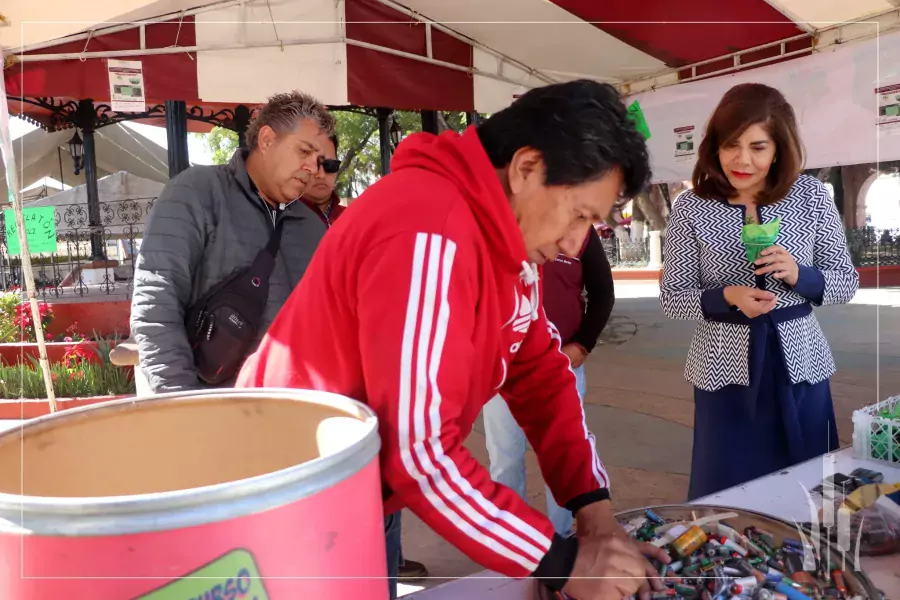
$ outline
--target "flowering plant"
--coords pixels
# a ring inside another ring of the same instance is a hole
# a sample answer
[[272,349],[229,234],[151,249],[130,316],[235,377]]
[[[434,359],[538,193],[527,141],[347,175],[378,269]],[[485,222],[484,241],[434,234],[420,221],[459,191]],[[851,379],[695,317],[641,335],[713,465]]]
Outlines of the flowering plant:
[[87,362],[96,357],[86,345],[78,343],[67,347],[63,357],[63,362],[66,366],[67,369],[75,369],[83,365],[83,363]]
[[[31,308],[29,303],[21,303],[16,306],[15,316],[13,322],[22,332],[23,339],[32,342],[36,341],[36,336]],[[46,331],[53,319],[53,312],[51,306],[45,302],[40,302],[38,305],[41,324],[44,331]],[[46,340],[52,339],[52,335],[45,335]]]
[[78,331],[78,321],[74,322],[65,330],[65,334],[62,341],[65,342],[77,342],[86,340],[88,338],[86,336]]

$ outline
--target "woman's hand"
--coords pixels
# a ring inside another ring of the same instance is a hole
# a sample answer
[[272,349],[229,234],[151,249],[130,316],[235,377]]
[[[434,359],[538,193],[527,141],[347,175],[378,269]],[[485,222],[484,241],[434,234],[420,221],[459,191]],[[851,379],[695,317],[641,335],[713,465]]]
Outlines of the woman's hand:
[[761,290],[757,288],[745,286],[729,286],[724,289],[724,296],[729,305],[736,306],[743,314],[752,319],[769,312],[774,308],[777,303],[777,296],[770,292]]
[[762,275],[771,273],[776,279],[780,279],[786,284],[792,287],[796,285],[799,277],[799,268],[796,261],[787,250],[782,247],[777,245],[773,245],[761,252],[760,258],[756,260],[754,264],[761,267],[755,271],[755,275]]

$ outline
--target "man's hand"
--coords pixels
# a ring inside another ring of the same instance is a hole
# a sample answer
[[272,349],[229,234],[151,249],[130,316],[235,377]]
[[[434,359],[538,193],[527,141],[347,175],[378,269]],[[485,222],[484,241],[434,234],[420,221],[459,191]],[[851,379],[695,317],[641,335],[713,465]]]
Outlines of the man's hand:
[[[615,518],[610,501],[606,500],[588,505],[578,510],[576,518],[577,533],[579,540],[579,551],[569,582],[564,590],[578,600],[604,600],[608,598],[620,599],[638,592],[642,600],[649,599],[651,587],[660,592],[664,587],[657,570],[647,561],[646,556],[667,564],[672,560],[663,549],[646,543],[639,543],[628,535]],[[586,569],[599,569],[602,571],[591,571],[586,575],[579,573],[579,561],[588,565]],[[570,585],[578,590],[570,593],[568,589]],[[572,580],[578,577],[587,577],[579,582]],[[601,557],[593,556],[593,552],[601,552]],[[589,579],[604,577],[611,579]],[[588,553],[583,558],[582,552]]]
[[610,500],[595,502],[583,507],[577,511],[576,519],[577,534],[579,538],[588,537],[600,537],[613,534],[621,534],[627,536],[615,517]]
[[[621,600],[639,592],[641,600],[649,600],[650,596],[649,578],[654,590],[661,591],[665,588],[659,576],[641,553],[642,547],[624,535],[611,534],[600,537],[579,538],[579,547],[572,572],[563,590],[566,594],[579,600]],[[664,562],[668,563],[670,559],[660,548],[653,548],[665,556]]]
[[587,353],[581,345],[576,343],[570,343],[563,346],[561,350],[569,359],[573,369],[577,369],[583,364],[587,357]]
[[753,287],[743,286],[729,286],[724,289],[724,296],[729,305],[736,306],[743,314],[752,319],[769,312],[775,308],[778,299],[776,295],[771,292],[761,290]]

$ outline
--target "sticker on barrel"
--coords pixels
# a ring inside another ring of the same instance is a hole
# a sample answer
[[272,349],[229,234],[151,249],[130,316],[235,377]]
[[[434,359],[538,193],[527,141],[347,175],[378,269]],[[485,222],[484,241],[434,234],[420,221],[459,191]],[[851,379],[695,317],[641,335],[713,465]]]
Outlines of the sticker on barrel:
[[230,552],[178,580],[134,600],[269,600],[253,557],[247,550],[238,549]]

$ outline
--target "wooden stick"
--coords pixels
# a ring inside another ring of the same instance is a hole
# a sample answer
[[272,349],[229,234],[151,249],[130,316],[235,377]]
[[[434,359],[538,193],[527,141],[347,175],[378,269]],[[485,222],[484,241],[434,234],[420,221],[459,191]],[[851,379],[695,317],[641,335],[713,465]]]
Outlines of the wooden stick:
[[[39,358],[51,414],[57,409],[51,374],[35,287],[24,217],[22,200],[18,188],[15,170],[15,160],[12,147],[9,124],[9,113],[4,80],[0,76],[0,150],[6,169],[6,180],[8,192],[16,218],[17,233],[20,244],[22,270],[26,292],[30,305],[39,354]],[[0,47],[0,65],[6,64]]]

